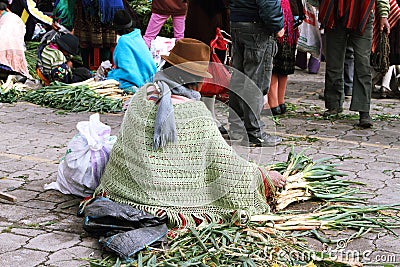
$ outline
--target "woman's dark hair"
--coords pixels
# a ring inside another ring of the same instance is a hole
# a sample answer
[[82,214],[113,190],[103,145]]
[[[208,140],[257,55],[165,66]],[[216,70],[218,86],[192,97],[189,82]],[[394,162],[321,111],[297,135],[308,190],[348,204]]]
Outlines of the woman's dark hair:
[[121,36],[125,34],[127,34],[133,31],[136,27],[132,26],[131,27],[124,29],[116,29],[116,33]]
[[0,10],[6,10],[8,6],[9,5],[5,2],[7,1],[0,1]]
[[162,70],[166,76],[168,76],[171,80],[176,82],[182,85],[187,88],[191,86],[196,87],[198,86],[198,83],[204,80],[204,78],[190,73],[183,70],[177,67],[175,67],[171,64],[170,63],[165,61],[165,64],[162,66]]

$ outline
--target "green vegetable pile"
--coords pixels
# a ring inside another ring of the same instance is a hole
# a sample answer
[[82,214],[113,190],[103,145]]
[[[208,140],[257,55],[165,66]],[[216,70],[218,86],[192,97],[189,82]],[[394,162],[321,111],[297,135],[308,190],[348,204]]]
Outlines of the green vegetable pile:
[[123,104],[122,101],[101,96],[86,85],[75,86],[71,87],[70,85],[56,82],[48,86],[40,88],[42,89],[28,91],[22,98],[23,100],[43,106],[60,109],[73,112],[79,112],[86,111],[104,113],[112,113],[121,112]]
[[[138,253],[137,257],[130,262],[127,262],[112,256],[107,257],[104,259],[82,259],[89,260],[91,267],[132,266],[161,266],[180,267],[189,266],[208,267],[206,266],[219,267],[243,266],[247,267],[266,266],[304,266],[309,262],[318,262],[318,266],[352,266],[346,263],[338,263],[330,260],[326,254],[313,251],[307,248],[306,242],[294,239],[281,233],[274,234],[268,233],[260,229],[253,227],[212,224],[199,230],[191,229],[180,231],[179,237],[170,240],[170,247],[166,250],[149,247]],[[298,259],[293,257],[293,255],[299,255]],[[307,266],[316,266],[312,264]],[[306,255],[306,257],[299,256]]]
[[268,169],[275,170],[281,173],[286,179],[286,185],[275,194],[275,203],[273,203],[274,209],[279,211],[284,209],[290,204],[294,202],[307,200],[315,198],[315,199],[333,202],[365,203],[366,198],[361,195],[366,193],[361,191],[354,185],[366,185],[364,183],[341,179],[346,174],[335,169],[336,164],[331,162],[330,158],[324,158],[316,161],[304,155],[304,151],[297,153],[294,152],[293,146],[286,162],[280,162],[268,167]]
[[39,79],[36,73],[37,53],[37,49],[39,45],[39,42],[35,42],[31,41],[32,42],[26,42],[26,47],[25,56],[28,66],[29,74],[35,79]]
[[[315,251],[307,246],[307,238],[314,238],[327,245],[345,244],[370,232],[386,230],[390,234],[398,235],[391,229],[400,227],[400,204],[386,205],[364,205],[365,199],[356,196],[361,193],[358,189],[349,186],[360,184],[349,181],[341,180],[334,176],[343,177],[343,173],[337,171],[332,163],[326,163],[326,159],[315,161],[304,155],[304,151],[297,153],[292,149],[286,162],[277,163],[268,167],[282,173],[288,180],[286,187],[277,198],[283,198],[282,194],[289,194],[293,197],[282,208],[297,200],[310,199],[323,200],[312,211],[287,209],[265,214],[251,216],[250,218],[236,216],[232,219],[232,223],[202,225],[196,228],[170,230],[168,248],[147,247],[130,259],[121,259],[114,255],[110,255],[103,259],[82,259],[90,262],[90,266],[102,267],[115,266],[174,266],[178,267],[187,266],[209,267],[230,266],[272,266],[276,267],[285,266],[357,266],[357,258],[345,259],[350,262],[340,261],[325,251]],[[339,236],[333,241],[328,235],[329,231],[352,230],[352,234]],[[301,197],[295,197],[298,191]]]
[[13,103],[18,101],[25,93],[24,91],[17,90],[13,88],[12,88],[8,90],[2,90],[2,88],[0,88],[0,103]]

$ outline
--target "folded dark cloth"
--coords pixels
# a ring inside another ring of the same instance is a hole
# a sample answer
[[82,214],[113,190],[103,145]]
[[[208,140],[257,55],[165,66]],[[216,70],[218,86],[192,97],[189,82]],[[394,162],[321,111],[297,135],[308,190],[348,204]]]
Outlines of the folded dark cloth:
[[129,205],[114,202],[107,198],[103,197],[96,197],[87,203],[78,213],[78,215],[84,215],[84,223],[83,228],[89,233],[97,237],[100,237],[99,242],[106,248],[116,253],[121,257],[125,259],[129,258],[145,247],[155,243],[166,242],[166,236],[168,229],[166,225],[167,217],[156,217],[141,210],[136,209]]

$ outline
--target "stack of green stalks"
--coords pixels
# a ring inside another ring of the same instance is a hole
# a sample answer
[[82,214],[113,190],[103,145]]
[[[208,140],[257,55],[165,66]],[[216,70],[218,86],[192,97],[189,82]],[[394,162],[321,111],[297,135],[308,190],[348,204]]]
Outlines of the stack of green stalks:
[[[147,247],[131,259],[121,259],[113,255],[103,259],[84,259],[90,262],[90,266],[104,267],[109,266],[197,266],[201,267],[210,266],[275,266],[361,266],[357,259],[345,259],[351,262],[338,262],[338,258],[332,259],[326,251],[315,251],[307,247],[307,241],[304,237],[312,237],[326,244],[337,244],[341,242],[349,242],[370,232],[376,232],[384,230],[397,236],[393,228],[400,228],[400,219],[398,215],[400,210],[400,204],[386,205],[364,205],[365,199],[359,197],[359,189],[351,187],[360,183],[338,179],[346,175],[335,169],[335,165],[324,159],[315,161],[304,155],[304,151],[295,155],[293,148],[286,162],[274,164],[268,168],[281,172],[289,180],[286,186],[282,191],[277,193],[276,214],[272,213],[254,216],[238,223],[234,218],[232,224],[212,224],[194,229],[171,230],[169,234],[169,248],[159,248]],[[312,212],[307,212],[296,210],[281,210],[291,203],[300,200],[317,199],[324,200],[323,204]],[[352,233],[330,240],[329,231]]]
[[360,189],[351,185],[364,185],[364,183],[336,178],[348,175],[335,169],[335,164],[331,163],[329,159],[322,159],[315,161],[305,155],[303,151],[297,154],[294,151],[294,147],[289,154],[287,162],[282,162],[269,166],[268,169],[279,171],[287,180],[285,187],[277,192],[275,198],[274,209],[278,211],[282,210],[290,204],[294,202],[316,199],[332,202],[340,202],[365,203],[366,198],[360,196],[365,193],[360,191]]
[[31,41],[32,42],[27,42],[26,45],[25,57],[27,62],[29,73],[33,78],[38,79],[38,77],[36,73],[37,53],[37,49],[40,43]]
[[73,86],[57,82],[53,82],[50,86],[43,87],[40,89],[28,91],[22,99],[29,102],[43,106],[60,109],[73,112],[80,112],[85,111],[107,113],[122,112],[122,100],[113,99],[100,95],[91,89],[86,85]]
[[[315,251],[307,247],[307,241],[302,237],[312,236],[327,244],[336,243],[341,241],[348,242],[369,232],[385,229],[394,234],[391,228],[398,228],[400,225],[398,217],[392,216],[393,211],[398,212],[400,205],[374,206],[348,206],[332,205],[320,209],[312,213],[303,213],[293,214],[289,211],[285,214],[269,214],[250,217],[251,221],[244,225],[234,224],[212,224],[194,229],[170,230],[169,248],[162,248],[147,247],[130,260],[122,260],[112,255],[102,259],[82,259],[90,261],[90,266],[102,267],[111,266],[194,266],[203,267],[210,266],[214,267],[221,266],[308,266],[309,262],[313,262],[318,266],[360,266],[356,259],[345,259],[350,262],[339,261],[324,251]],[[322,230],[345,230],[351,229],[356,231],[350,237],[334,240],[330,240],[321,233]]]
[[307,248],[306,243],[285,235],[279,232],[273,233],[260,227],[254,227],[254,225],[242,226],[222,224],[223,225],[211,224],[206,227],[199,229],[190,229],[175,231],[173,233],[178,236],[170,240],[169,249],[162,249],[149,247],[139,252],[136,258],[129,261],[125,261],[110,255],[104,259],[82,259],[89,260],[91,267],[126,266],[163,266],[180,267],[193,266],[204,267],[208,266],[217,267],[223,267],[242,266],[246,267],[285,266],[305,266],[310,262],[314,262],[319,266],[353,266],[349,263],[343,262],[336,262],[328,258],[328,255]]

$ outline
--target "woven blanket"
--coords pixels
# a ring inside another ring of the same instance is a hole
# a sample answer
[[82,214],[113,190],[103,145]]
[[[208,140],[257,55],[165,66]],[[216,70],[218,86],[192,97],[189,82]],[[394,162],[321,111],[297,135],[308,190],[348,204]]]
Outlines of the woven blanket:
[[107,197],[117,202],[128,204],[157,216],[161,213],[167,214],[170,225],[181,227],[186,226],[192,226],[201,221],[205,223],[230,221],[233,214],[260,214],[270,210],[266,200],[262,171],[257,164],[251,163],[237,155],[220,134],[211,114],[203,103],[199,101],[191,101],[174,105],[178,141],[167,145],[161,149],[154,151],[153,146],[154,122],[157,109],[157,105],[152,101],[147,100],[147,84],[139,90],[133,99],[126,113],[116,142],[96,193],[106,193]]

